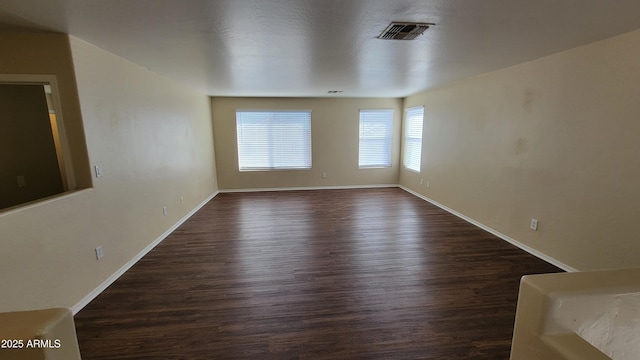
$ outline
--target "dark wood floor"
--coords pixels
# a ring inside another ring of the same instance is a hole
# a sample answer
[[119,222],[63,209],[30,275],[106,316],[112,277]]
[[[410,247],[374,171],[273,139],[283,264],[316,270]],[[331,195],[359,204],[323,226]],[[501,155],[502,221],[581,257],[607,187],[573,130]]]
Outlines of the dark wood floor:
[[374,189],[219,194],[86,307],[75,316],[82,359],[508,359],[520,277],[525,274],[556,272],[560,270],[400,189]]

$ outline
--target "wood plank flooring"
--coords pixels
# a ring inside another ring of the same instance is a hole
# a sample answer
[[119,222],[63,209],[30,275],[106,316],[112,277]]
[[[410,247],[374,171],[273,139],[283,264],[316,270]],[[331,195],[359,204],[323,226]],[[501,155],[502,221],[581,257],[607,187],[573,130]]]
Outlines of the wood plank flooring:
[[329,190],[219,194],[74,317],[83,359],[508,359],[520,277],[525,274],[562,271],[398,188]]

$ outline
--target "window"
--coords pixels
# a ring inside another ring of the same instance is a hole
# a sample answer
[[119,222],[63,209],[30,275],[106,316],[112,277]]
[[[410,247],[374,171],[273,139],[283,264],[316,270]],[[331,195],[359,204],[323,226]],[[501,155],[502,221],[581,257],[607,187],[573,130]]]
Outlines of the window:
[[311,169],[311,111],[236,111],[239,171],[289,169]]
[[424,108],[423,106],[406,109],[406,115],[404,137],[404,151],[403,164],[405,168],[418,172],[420,172],[421,163],[422,143],[423,120],[424,112]]
[[359,168],[386,167],[391,167],[391,150],[393,127],[393,110],[360,110],[359,140]]

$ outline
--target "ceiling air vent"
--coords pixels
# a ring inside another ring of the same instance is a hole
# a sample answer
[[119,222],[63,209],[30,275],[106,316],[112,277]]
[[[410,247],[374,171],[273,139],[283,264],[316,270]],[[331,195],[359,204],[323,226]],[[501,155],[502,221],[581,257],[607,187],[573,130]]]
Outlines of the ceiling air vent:
[[412,40],[425,31],[431,26],[436,25],[432,23],[408,23],[392,22],[378,37],[379,39],[392,40]]

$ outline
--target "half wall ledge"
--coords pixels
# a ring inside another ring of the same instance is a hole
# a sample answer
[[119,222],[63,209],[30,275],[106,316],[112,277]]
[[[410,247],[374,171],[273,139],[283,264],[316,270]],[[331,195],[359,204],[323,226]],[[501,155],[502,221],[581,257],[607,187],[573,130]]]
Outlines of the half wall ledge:
[[524,276],[521,280],[511,353],[511,360],[527,359],[562,360],[568,359],[593,360],[605,359],[624,360],[637,359],[640,349],[640,269],[621,269],[615,270],[535,275]]

